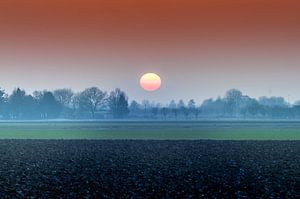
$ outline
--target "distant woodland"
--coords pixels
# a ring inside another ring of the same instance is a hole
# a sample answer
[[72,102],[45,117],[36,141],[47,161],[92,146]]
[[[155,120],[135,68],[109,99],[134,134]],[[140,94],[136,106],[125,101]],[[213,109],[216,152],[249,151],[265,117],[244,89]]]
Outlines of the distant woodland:
[[156,120],[194,120],[217,119],[300,119],[300,101],[290,105],[283,97],[261,97],[257,99],[245,95],[240,91],[236,89],[227,90],[225,96],[214,99],[207,99],[202,104],[198,104],[192,99],[186,102],[180,100],[177,102],[173,100],[166,105],[145,100],[140,103],[134,100],[128,102],[128,97],[124,91],[117,89],[108,93],[103,91],[96,87],[92,87],[86,89],[81,92],[76,93],[70,89],[59,89],[52,91],[36,91],[31,94],[27,94],[24,90],[17,88],[9,96],[4,90],[0,89],[0,119],[5,120],[36,120],[59,119],[81,120],[90,119],[100,120],[105,119]]

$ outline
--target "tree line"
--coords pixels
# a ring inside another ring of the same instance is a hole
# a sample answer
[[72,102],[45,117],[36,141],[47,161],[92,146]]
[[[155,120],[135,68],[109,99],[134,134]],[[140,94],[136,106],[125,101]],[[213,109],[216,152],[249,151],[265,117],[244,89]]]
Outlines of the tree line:
[[27,94],[24,90],[18,88],[13,91],[11,95],[6,94],[4,90],[0,90],[0,113],[1,119],[15,120],[40,119],[95,119],[118,118],[123,118],[129,115],[128,102],[128,98],[125,93],[119,89],[116,89],[108,94],[109,93],[103,91],[96,87],[92,87],[84,90],[82,92],[76,93],[69,89],[59,89],[52,91],[35,91],[31,94]]
[[283,97],[269,97],[263,96],[256,99],[243,94],[242,92],[236,89],[229,89],[223,97],[219,97],[216,99],[211,98],[203,101],[202,105],[197,105],[193,99],[189,100],[186,104],[183,100],[179,100],[177,103],[173,100],[168,104],[164,106],[160,104],[151,103],[146,100],[140,104],[135,101],[132,101],[129,107],[130,113],[132,117],[138,117],[142,115],[143,118],[169,120],[183,120],[228,119],[300,119],[300,101],[299,101],[292,105],[287,102]]
[[0,89],[0,119],[5,120],[32,120],[36,119],[40,120],[47,119],[134,119],[157,120],[189,120],[212,119],[300,119],[300,101],[292,105],[285,101],[284,97],[267,97],[263,96],[258,99],[252,98],[235,89],[228,90],[224,96],[216,99],[209,99],[205,100],[199,105],[192,99],[187,102],[180,100],[176,103],[173,99],[170,103],[164,105],[146,100],[140,103],[134,100],[129,103],[127,94],[118,88],[108,93],[96,87],[91,87],[79,92],[75,92],[70,89],[59,89],[52,91],[36,91],[31,94],[27,94],[23,89],[17,88],[9,95],[2,89]]

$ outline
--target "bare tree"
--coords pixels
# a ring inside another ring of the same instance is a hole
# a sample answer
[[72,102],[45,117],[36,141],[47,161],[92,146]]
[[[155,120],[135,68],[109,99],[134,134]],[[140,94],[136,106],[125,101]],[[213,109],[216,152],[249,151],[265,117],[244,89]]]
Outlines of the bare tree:
[[104,105],[105,101],[106,101],[107,93],[100,90],[99,88],[95,87],[90,87],[81,92],[78,96],[78,105],[80,110],[86,111],[90,113],[92,118],[95,118],[95,113],[100,107]]
[[180,100],[177,106],[180,112],[185,118],[186,119],[188,119],[189,114],[189,110],[186,106],[183,100]]
[[144,113],[144,117],[147,117],[149,114],[151,107],[149,100],[143,100],[142,103],[143,113],[144,111],[143,115]]
[[196,112],[195,114],[196,110],[196,104],[194,100],[192,99],[190,100],[189,101],[187,107],[188,108],[188,112],[192,114],[196,117]]
[[70,89],[65,88],[61,89],[54,90],[53,94],[56,100],[57,101],[58,101],[61,106],[61,117],[65,118],[69,118],[73,116],[73,112],[74,112],[72,101],[74,96],[74,92]]
[[227,112],[232,116],[236,116],[243,94],[242,96],[242,92],[236,89],[230,89],[232,90],[228,90],[225,95],[225,99],[224,99],[226,104]]
[[141,110],[141,106],[137,101],[133,100],[130,104],[129,109],[130,111],[130,115],[134,117],[138,117],[140,116],[142,111]]
[[129,114],[128,102],[128,98],[124,92],[117,88],[115,91],[112,91],[108,99],[108,105],[112,114],[114,118],[123,118]]
[[55,98],[59,103],[65,107],[70,107],[73,95],[74,95],[74,93],[71,89],[63,88],[64,89],[60,89],[54,90],[53,94]]
[[6,109],[5,111],[7,103],[8,99],[8,95],[4,92],[6,91],[0,88],[0,107],[1,117],[3,117],[3,114],[4,116]]
[[167,117],[169,110],[167,107],[163,107],[162,109],[161,107],[161,113],[163,116],[164,120],[168,119],[167,118]]
[[177,120],[178,112],[176,102],[173,100],[172,99],[169,105],[169,108],[170,110],[173,114],[175,119]]

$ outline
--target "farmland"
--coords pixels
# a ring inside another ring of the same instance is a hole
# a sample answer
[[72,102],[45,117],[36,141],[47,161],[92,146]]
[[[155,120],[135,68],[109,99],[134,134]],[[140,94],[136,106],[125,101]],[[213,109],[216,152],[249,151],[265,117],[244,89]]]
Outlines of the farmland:
[[182,141],[108,140],[0,140],[0,158],[1,162],[0,169],[1,176],[0,181],[0,197],[15,198],[28,198],[32,197],[45,198],[181,198],[241,198],[245,197],[278,198],[297,198],[300,172],[299,141],[207,141],[203,140],[193,141]]
[[0,198],[137,198],[277,198],[296,198],[300,196],[298,191],[300,171],[300,138],[299,133],[300,125],[296,122],[224,122],[1,122],[0,128]]

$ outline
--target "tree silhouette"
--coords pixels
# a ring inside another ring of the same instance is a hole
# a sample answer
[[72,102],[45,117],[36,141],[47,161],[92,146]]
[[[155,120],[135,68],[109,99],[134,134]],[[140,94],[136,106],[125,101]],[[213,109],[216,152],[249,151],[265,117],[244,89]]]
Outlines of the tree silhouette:
[[123,118],[129,114],[128,101],[128,99],[125,93],[118,88],[114,90],[116,91],[112,91],[108,99],[108,105],[112,114],[114,118]]
[[20,89],[21,88],[18,88],[13,91],[14,92],[10,95],[9,99],[10,115],[10,117],[13,119],[21,119],[23,115],[24,109],[23,111],[24,107],[25,95],[26,95],[25,91]]
[[4,90],[0,88],[0,111],[2,118],[6,117],[7,111],[7,110],[8,106],[7,108],[8,97]]
[[56,118],[58,117],[61,111],[61,107],[62,108],[59,102],[57,101],[52,93],[53,92],[45,91],[42,96],[39,102],[39,107],[41,112],[41,116],[43,119],[47,119]]
[[188,111],[191,115],[192,113],[196,118],[196,104],[194,100],[192,98],[191,100],[189,100],[188,105],[187,109],[188,107]]
[[55,98],[60,104],[62,107],[61,116],[64,117],[68,118],[72,117],[73,112],[72,107],[73,109],[72,101],[74,96],[74,92],[70,89],[63,88],[65,89],[60,89],[54,90],[53,94]]
[[237,114],[239,104],[241,101],[242,96],[242,92],[236,89],[230,89],[232,90],[228,90],[225,95],[225,100],[227,111],[231,117]]
[[100,89],[96,87],[92,87],[86,89],[78,95],[78,99],[77,100],[79,109],[85,112],[86,111],[90,113],[92,118],[94,119],[95,117],[95,113],[100,107],[104,105],[107,94],[107,93],[100,90]]

